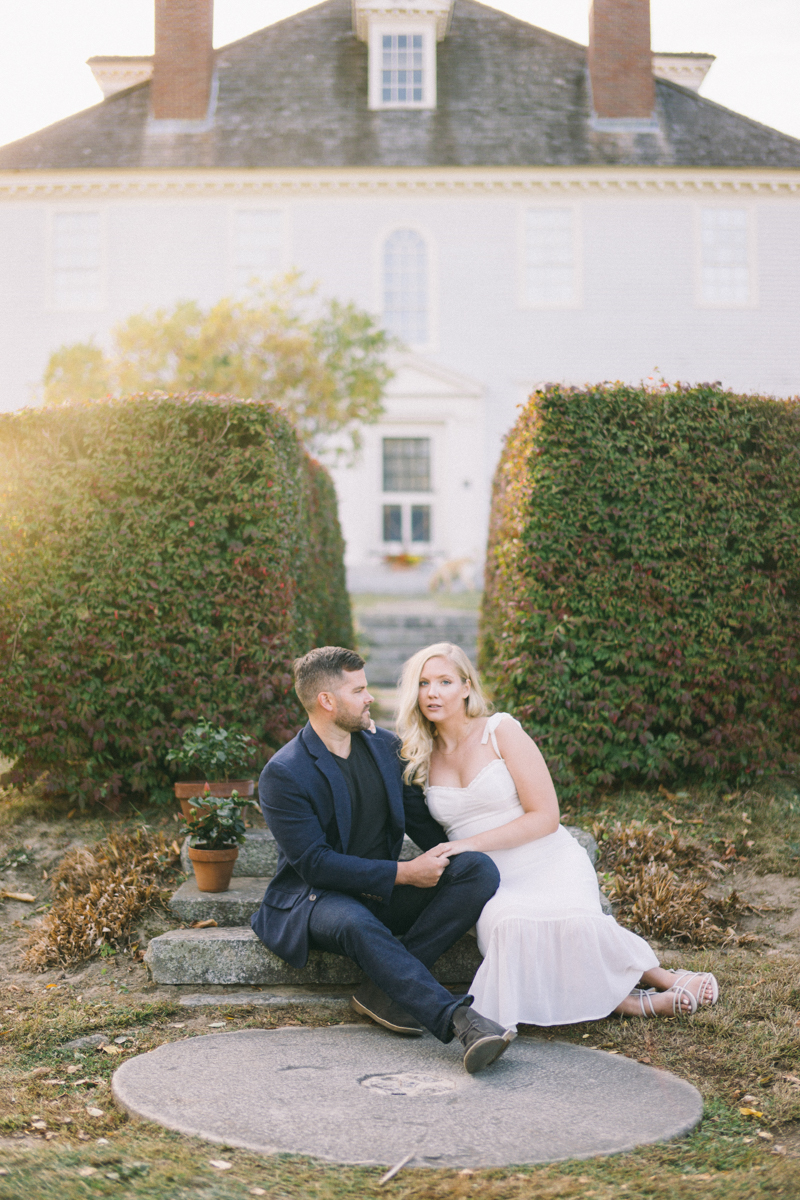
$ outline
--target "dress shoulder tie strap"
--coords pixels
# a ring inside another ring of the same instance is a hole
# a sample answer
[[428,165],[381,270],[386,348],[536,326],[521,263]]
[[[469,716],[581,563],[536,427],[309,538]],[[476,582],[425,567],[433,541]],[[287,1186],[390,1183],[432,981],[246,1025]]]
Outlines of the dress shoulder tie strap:
[[499,759],[503,757],[498,747],[495,731],[497,727],[503,719],[507,718],[517,724],[520,723],[508,713],[501,712],[490,715],[487,720],[483,735],[481,740],[481,744],[487,744],[490,737],[494,751]]

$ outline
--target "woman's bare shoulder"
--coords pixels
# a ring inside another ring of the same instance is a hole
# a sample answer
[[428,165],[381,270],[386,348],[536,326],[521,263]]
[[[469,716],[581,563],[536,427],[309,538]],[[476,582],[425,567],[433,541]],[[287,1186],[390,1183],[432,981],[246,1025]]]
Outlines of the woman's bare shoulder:
[[511,714],[494,714],[504,718],[495,723],[494,731],[499,745],[510,750],[527,746],[535,746],[535,742],[525,731],[519,721],[510,715]]

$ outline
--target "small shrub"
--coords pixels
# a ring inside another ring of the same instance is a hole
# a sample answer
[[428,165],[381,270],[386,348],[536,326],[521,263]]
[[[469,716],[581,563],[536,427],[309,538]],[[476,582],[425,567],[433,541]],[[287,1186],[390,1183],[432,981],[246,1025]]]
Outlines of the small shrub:
[[166,753],[166,763],[174,764],[185,773],[190,772],[195,780],[226,780],[236,778],[237,771],[247,769],[253,757],[252,739],[245,735],[233,733],[213,725],[202,716],[197,724],[185,729],[179,745]]
[[533,395],[507,440],[495,479],[482,627],[482,664],[498,705],[515,713],[539,743],[564,799],[630,781],[676,780],[744,783],[799,760],[800,744],[800,402],[728,394],[712,386],[654,391],[616,385],[579,391],[554,386]]
[[214,797],[205,792],[201,796],[188,800],[193,811],[184,826],[184,833],[189,834],[191,847],[206,850],[218,850],[245,843],[246,827],[243,815],[244,809],[248,807],[259,808],[258,800],[243,798],[234,790],[229,798]]
[[86,801],[101,800],[113,808],[125,794],[146,792],[151,800],[168,798],[172,776],[166,754],[201,717],[254,740],[250,767],[258,767],[305,719],[292,690],[291,660],[326,640],[353,644],[333,488],[324,470],[308,458],[287,419],[271,404],[203,395],[155,396],[1,414],[0,445],[4,460],[0,518],[0,753],[16,762],[11,782],[28,782],[48,770],[48,787]]

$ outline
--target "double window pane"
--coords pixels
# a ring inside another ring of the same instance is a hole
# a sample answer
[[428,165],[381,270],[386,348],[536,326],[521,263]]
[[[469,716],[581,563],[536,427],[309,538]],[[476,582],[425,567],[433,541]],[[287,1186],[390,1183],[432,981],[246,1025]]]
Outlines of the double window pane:
[[255,280],[269,280],[280,268],[281,215],[279,210],[261,209],[237,211],[234,215],[233,265],[236,290],[243,290]]
[[64,310],[97,309],[102,303],[102,240],[101,217],[99,213],[73,211],[54,214],[52,230],[52,292],[55,307]]
[[402,543],[406,540],[404,536],[404,513],[407,528],[410,524],[410,541],[414,544],[431,543],[431,505],[409,505],[391,504],[383,506],[383,542]]
[[383,438],[383,492],[401,492],[430,491],[430,438]]
[[525,235],[526,245],[526,299],[529,304],[543,306],[569,304],[575,300],[575,259],[573,210],[569,208],[543,208],[527,210]]
[[401,229],[390,234],[385,243],[383,259],[384,323],[388,330],[410,345],[422,345],[428,341],[428,283],[427,250],[423,239],[415,230]]
[[743,209],[715,209],[703,209],[701,228],[701,291],[703,301],[710,304],[731,305],[748,304],[750,291],[747,212]]
[[392,104],[404,104],[423,103],[423,34],[383,34],[382,39],[381,82],[381,95],[383,103]]

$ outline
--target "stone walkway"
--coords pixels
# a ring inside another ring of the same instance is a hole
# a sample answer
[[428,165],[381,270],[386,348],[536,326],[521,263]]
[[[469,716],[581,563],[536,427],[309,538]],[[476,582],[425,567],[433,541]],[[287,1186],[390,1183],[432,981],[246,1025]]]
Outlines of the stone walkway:
[[131,1114],[185,1134],[261,1153],[294,1153],[336,1162],[391,1166],[408,1157],[408,1166],[476,1168],[556,1161],[616,1153],[688,1133],[700,1122],[703,1101],[695,1088],[673,1076],[619,1056],[554,1041],[518,1038],[498,1063],[475,1077],[464,1073],[457,1042],[445,1047],[432,1037],[405,1039],[361,1025],[306,1029],[248,1030],[191,1038],[165,1045],[124,1063],[113,1076],[113,1097]]

